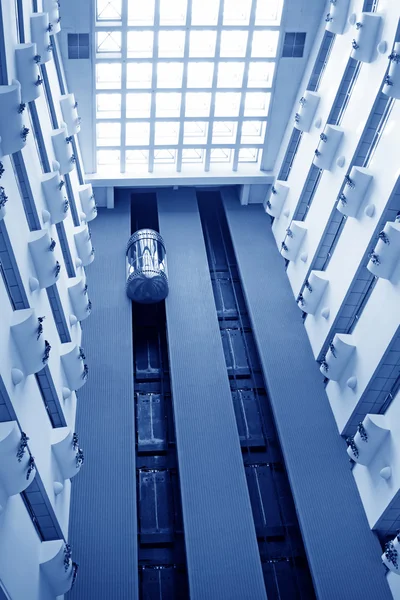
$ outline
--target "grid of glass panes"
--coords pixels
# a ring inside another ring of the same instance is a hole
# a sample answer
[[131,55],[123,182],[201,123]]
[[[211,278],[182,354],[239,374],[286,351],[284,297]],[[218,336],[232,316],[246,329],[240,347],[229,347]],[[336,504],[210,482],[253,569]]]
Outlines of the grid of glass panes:
[[97,163],[100,168],[106,166],[125,172],[145,170],[151,172],[159,165],[169,165],[179,172],[186,164],[199,165],[207,171],[216,163],[228,165],[235,171],[242,162],[258,165],[265,137],[283,0],[97,0],[96,27],[96,109]]

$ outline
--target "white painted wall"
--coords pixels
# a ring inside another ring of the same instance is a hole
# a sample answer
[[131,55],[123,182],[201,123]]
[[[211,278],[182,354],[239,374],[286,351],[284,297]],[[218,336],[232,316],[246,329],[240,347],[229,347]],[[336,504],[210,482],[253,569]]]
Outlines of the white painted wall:
[[[10,325],[13,313],[3,280],[0,278],[0,372],[21,428],[29,436],[29,449],[34,456],[37,469],[64,536],[67,540],[71,489],[71,482],[66,480],[62,494],[54,495],[54,481],[60,479],[59,468],[51,448],[53,430],[34,376],[30,375],[15,387],[11,379],[11,368],[16,367],[21,368],[21,358],[11,334]],[[0,580],[13,600],[55,600],[39,567],[41,543],[20,495],[10,497],[0,513]],[[77,398],[74,392],[69,399],[63,400],[62,389],[66,384],[60,358],[62,346],[53,318],[46,290],[30,291],[29,278],[36,275],[28,246],[30,234],[16,180],[9,157],[2,157],[5,172],[0,182],[9,198],[6,208],[5,223],[29,303],[38,316],[45,316],[43,337],[49,341],[52,347],[48,364],[67,424],[74,432]],[[54,253],[62,268],[57,285],[72,341],[76,344],[81,344],[82,332],[80,325],[70,326],[69,317],[72,311],[67,288],[68,279],[57,234],[56,227],[43,222],[42,212],[46,205],[41,186],[42,171],[27,110],[24,114],[24,124],[31,129],[26,145],[22,151],[28,176],[42,228],[47,229],[57,243]],[[17,42],[15,2],[2,3],[5,43],[7,51],[7,66],[10,81],[15,78],[14,48]],[[36,101],[36,105],[48,155],[51,164],[54,158],[53,148],[50,136],[52,128],[43,88],[41,97]],[[59,88],[54,64],[51,59],[46,65],[57,116],[61,123],[62,118],[59,103]],[[73,236],[75,229],[70,212],[64,222],[73,262],[78,258]],[[32,0],[23,0],[26,41],[30,41],[30,15],[32,8]],[[71,181],[79,214],[82,210],[79,198],[77,173],[75,169],[71,174]],[[84,274],[84,269],[78,268],[77,275]]]

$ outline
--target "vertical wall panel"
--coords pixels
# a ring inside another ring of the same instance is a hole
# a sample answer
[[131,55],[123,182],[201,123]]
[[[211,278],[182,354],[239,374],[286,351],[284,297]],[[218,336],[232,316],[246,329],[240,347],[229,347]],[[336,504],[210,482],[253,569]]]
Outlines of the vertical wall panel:
[[222,194],[233,243],[272,408],[274,414],[316,590],[319,600],[336,600],[344,598],[362,598],[366,600],[391,599],[390,593],[380,559],[381,551],[378,541],[370,530],[349,465],[344,440],[339,436],[317,365],[314,360],[301,317],[284,270],[284,266],[261,206],[255,205],[241,207],[234,191],[225,189]]
[[245,477],[238,434],[220,335],[197,202],[194,190],[163,190],[158,193],[160,232],[166,243],[168,272],[170,292],[166,302],[167,325],[178,456],[179,463],[189,582],[192,600],[258,600],[266,597],[249,497]]
[[78,392],[76,431],[85,454],[85,462],[81,475],[72,480],[72,495],[70,529],[70,542],[80,567],[76,585],[68,597],[72,600],[134,600],[138,598],[137,565],[137,521],[136,498],[134,399],[133,388],[132,319],[131,304],[125,293],[125,247],[130,235],[130,203],[124,202],[116,205],[115,209],[99,216],[91,225],[92,235],[97,248],[96,259],[86,270],[90,296],[93,303],[92,315],[83,323],[83,339],[89,370],[88,382]]

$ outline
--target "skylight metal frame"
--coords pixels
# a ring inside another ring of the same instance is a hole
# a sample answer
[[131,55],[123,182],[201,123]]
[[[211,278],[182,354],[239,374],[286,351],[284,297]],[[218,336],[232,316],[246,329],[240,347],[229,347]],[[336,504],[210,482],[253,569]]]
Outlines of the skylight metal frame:
[[[248,167],[247,161],[240,161],[240,150],[244,148],[259,150],[255,153],[258,157],[254,164],[255,168],[259,169],[266,130],[268,126],[268,113],[254,116],[245,115],[246,96],[248,92],[261,93],[271,95],[275,72],[265,87],[248,87],[249,66],[251,62],[276,63],[279,56],[264,58],[251,56],[253,35],[254,31],[280,31],[280,19],[276,25],[256,25],[257,0],[252,0],[248,25],[223,25],[224,5],[226,0],[220,0],[217,25],[191,25],[192,9],[192,0],[187,0],[186,23],[181,25],[160,25],[160,0],[155,0],[154,25],[137,25],[128,22],[128,7],[130,0],[122,0],[121,20],[98,21],[95,13],[95,40],[99,31],[121,31],[121,52],[114,56],[111,52],[97,52],[97,44],[95,48],[95,64],[108,63],[117,63],[121,65],[121,88],[107,87],[103,83],[101,88],[96,88],[95,104],[99,94],[120,94],[121,102],[120,117],[104,118],[96,114],[96,131],[98,122],[117,122],[121,124],[120,146],[101,145],[96,137],[96,155],[99,150],[113,151],[117,149],[120,153],[120,172],[124,174],[127,170],[126,153],[131,150],[148,151],[148,172],[152,174],[155,168],[155,152],[163,149],[175,152],[176,158],[173,171],[180,173],[185,165],[192,166],[192,161],[183,159],[184,150],[193,150],[203,157],[203,167],[206,172],[213,168],[211,149],[230,149],[232,154],[231,167],[234,172],[239,169],[242,162]],[[178,31],[185,31],[183,57],[158,57],[158,40],[160,31]],[[248,35],[245,56],[220,57],[222,31],[237,31],[246,31]],[[190,57],[190,31],[216,31],[216,42],[214,56]],[[153,48],[151,57],[128,57],[128,31],[151,31],[153,35]],[[183,65],[182,84],[179,88],[157,88],[157,65],[161,63],[179,63]],[[241,87],[218,87],[218,77],[219,63],[239,62],[244,65],[242,83]],[[127,74],[127,64],[140,62],[152,64],[151,88],[128,87]],[[211,87],[188,87],[188,69],[189,63],[211,62],[213,66],[213,74]],[[186,116],[186,93],[211,93],[210,111],[208,116]],[[130,93],[138,94],[151,93],[150,116],[133,118],[127,116],[127,96]],[[156,111],[157,93],[181,93],[179,116],[157,116]],[[215,116],[216,94],[221,93],[236,93],[240,95],[239,110],[237,116],[221,115]],[[155,131],[156,123],[163,121],[176,121],[180,124],[177,144],[164,144],[156,143]],[[150,130],[148,144],[127,144],[126,125],[130,122],[149,122]],[[207,134],[205,143],[197,144],[184,144],[184,125],[189,122],[207,122]],[[213,139],[213,125],[216,121],[237,123],[236,130],[236,137],[233,143],[223,143],[223,137]],[[244,121],[254,121],[265,123],[264,132],[256,143],[256,134],[248,144],[242,137],[242,125]],[[144,162],[137,162],[138,170],[143,172]],[[284,1],[280,0],[280,12]],[[278,40],[277,53],[280,45]]]

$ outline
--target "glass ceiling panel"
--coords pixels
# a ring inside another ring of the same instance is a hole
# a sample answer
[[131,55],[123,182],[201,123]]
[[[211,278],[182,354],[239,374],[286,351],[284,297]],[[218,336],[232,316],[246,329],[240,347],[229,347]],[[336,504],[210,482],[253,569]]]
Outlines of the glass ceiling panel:
[[128,0],[128,21],[129,25],[136,26],[152,26],[154,23],[154,18],[155,0],[147,0],[143,2],[136,0]]
[[204,26],[217,25],[218,20],[219,6],[219,0],[192,0],[192,19],[191,24],[197,26]]
[[97,0],[97,20],[121,20],[122,8],[122,0]]
[[99,169],[108,164],[114,169],[131,172],[157,169],[180,171],[183,163],[187,172],[194,163],[208,171],[214,163],[223,163],[236,171],[242,163],[253,163],[257,169],[263,147],[273,82],[283,0],[190,0],[121,0],[96,0],[96,108],[97,162]]

